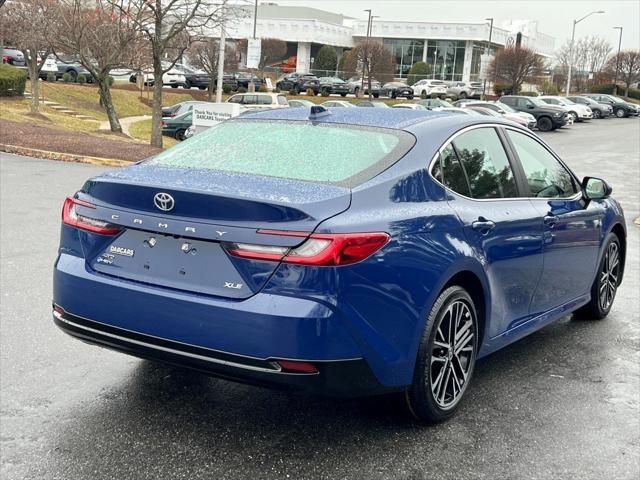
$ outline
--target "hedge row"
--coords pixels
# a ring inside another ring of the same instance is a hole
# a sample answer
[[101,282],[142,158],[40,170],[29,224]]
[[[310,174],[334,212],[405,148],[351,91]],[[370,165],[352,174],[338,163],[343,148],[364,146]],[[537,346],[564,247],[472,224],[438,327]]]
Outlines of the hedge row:
[[[607,84],[603,84],[595,85],[590,89],[591,93],[612,94],[614,93],[614,84],[611,83]],[[628,97],[640,100],[640,89],[629,88]],[[621,86],[618,86],[618,95],[623,95],[625,91],[625,88]]]
[[27,78],[27,73],[25,70],[19,69],[7,64],[0,64],[0,96],[23,96]]

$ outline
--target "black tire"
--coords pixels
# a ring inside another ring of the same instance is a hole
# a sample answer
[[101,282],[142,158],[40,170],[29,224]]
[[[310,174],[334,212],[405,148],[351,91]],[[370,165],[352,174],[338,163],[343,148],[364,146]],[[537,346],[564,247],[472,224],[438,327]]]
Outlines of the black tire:
[[171,84],[171,88],[178,88],[178,85],[176,84]]
[[[405,392],[406,403],[412,415],[419,420],[429,423],[438,423],[450,418],[455,412],[472,378],[478,345],[477,317],[474,302],[466,290],[459,286],[451,286],[441,293],[431,309],[419,347],[412,385]],[[460,341],[456,344],[456,337],[462,333]],[[435,386],[431,382],[435,375]],[[454,325],[453,334],[449,328]],[[443,331],[440,326],[446,326]],[[452,345],[447,339],[451,339]]]
[[347,95],[347,93],[341,93],[340,96],[342,97],[346,97]]
[[354,94],[357,98],[358,97],[360,89],[359,87],[355,87],[354,90]]
[[378,93],[374,93],[371,95],[375,98],[379,98],[380,94]]
[[570,111],[569,114],[573,119],[573,122],[576,123],[583,121],[580,119],[579,118],[577,113],[573,111]]
[[459,99],[466,99],[467,97],[467,96],[466,92],[462,91],[458,96]]
[[184,135],[186,131],[186,129],[179,129],[175,132],[174,137],[175,139],[179,141],[183,141],[184,139]]
[[394,91],[395,92],[390,92],[392,93],[388,96],[392,99],[396,99],[397,95],[398,94]]
[[622,272],[622,267],[624,258],[619,239],[614,233],[609,233],[603,243],[602,255],[599,263],[597,273],[591,288],[591,300],[585,305],[575,312],[576,316],[582,318],[600,320],[606,317],[609,313],[613,304]]
[[199,86],[198,89],[200,90],[204,90],[208,87],[204,86]]
[[72,82],[76,82],[78,74],[75,70],[70,69],[65,73],[68,73],[70,77]]
[[189,89],[191,89],[192,86],[190,82],[188,81],[186,81],[184,87],[184,88]]
[[594,110],[593,111],[593,117],[596,119],[601,119],[602,117],[602,112],[600,110],[596,109]]
[[618,118],[623,118],[627,116],[628,116],[626,112],[623,108],[616,108],[614,112],[615,116]]
[[537,126],[539,130],[543,132],[547,132],[553,129],[553,124],[552,120],[548,117],[539,117],[537,121]]
[[407,98],[408,100],[412,100],[414,97],[413,95],[408,95]]

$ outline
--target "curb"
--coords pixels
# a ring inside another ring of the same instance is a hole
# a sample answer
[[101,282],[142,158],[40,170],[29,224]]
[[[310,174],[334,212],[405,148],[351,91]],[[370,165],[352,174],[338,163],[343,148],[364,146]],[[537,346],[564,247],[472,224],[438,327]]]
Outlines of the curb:
[[4,144],[0,144],[0,151],[15,154],[44,159],[70,162],[83,163],[102,166],[113,166],[115,167],[131,165],[133,161],[96,157],[48,151],[18,146]]

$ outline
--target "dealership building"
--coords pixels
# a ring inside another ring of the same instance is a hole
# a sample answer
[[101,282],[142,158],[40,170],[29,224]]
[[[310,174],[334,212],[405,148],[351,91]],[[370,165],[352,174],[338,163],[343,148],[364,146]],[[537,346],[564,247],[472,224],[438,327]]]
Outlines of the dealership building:
[[[375,18],[372,23],[371,38],[384,44],[396,58],[396,78],[405,78],[414,62],[423,61],[432,67],[433,77],[438,79],[468,81],[479,80],[481,76],[481,57],[488,45],[490,29],[488,22],[429,22],[399,21]],[[295,58],[295,69],[299,72],[308,72],[313,69],[313,59],[322,45],[333,45],[340,52],[349,49],[366,38],[368,19],[361,20],[314,8],[297,6],[282,6],[272,3],[265,3],[258,6],[256,38],[278,38],[287,42],[287,57]],[[492,33],[490,53],[497,48],[515,44],[519,36],[522,45],[532,49],[543,56],[550,57],[554,50],[554,38],[538,31],[536,21],[514,20],[500,26],[494,25]],[[252,38],[254,25],[253,8],[248,8],[240,18],[225,27],[228,38],[235,39]]]

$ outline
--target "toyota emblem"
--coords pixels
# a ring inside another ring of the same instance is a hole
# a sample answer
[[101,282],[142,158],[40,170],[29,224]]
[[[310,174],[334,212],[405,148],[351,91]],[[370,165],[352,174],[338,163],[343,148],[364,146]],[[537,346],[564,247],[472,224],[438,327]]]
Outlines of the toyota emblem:
[[170,194],[163,192],[158,192],[154,197],[154,203],[157,208],[163,211],[169,211],[173,209],[175,204],[174,198]]

